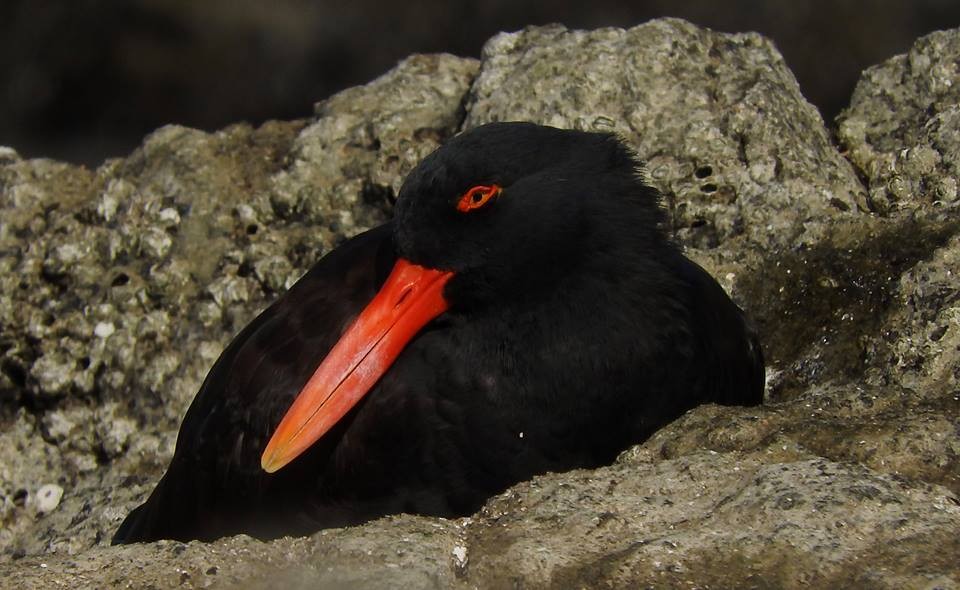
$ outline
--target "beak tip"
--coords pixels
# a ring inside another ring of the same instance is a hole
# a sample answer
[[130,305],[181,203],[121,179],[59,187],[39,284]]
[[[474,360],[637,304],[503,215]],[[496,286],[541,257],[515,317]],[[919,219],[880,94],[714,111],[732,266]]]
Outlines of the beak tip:
[[273,473],[280,469],[283,464],[277,460],[276,453],[265,451],[261,458],[261,468],[268,473]]

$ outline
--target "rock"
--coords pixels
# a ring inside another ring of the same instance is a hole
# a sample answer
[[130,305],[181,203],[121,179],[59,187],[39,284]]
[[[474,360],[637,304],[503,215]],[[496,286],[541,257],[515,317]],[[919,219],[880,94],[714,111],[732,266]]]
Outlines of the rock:
[[851,160],[869,181],[869,209],[885,215],[900,211],[912,211],[931,204],[951,208],[958,203],[957,180],[960,170],[960,89],[957,85],[956,59],[960,52],[960,41],[954,31],[940,31],[919,39],[907,54],[895,57],[866,71],[855,89],[850,106],[838,118],[838,137],[847,149]]
[[[960,585],[960,396],[959,222],[956,213],[960,29],[931,34],[909,51],[865,72],[848,108],[838,120],[838,148],[770,41],[754,34],[726,35],[666,18],[627,30],[571,31],[554,25],[491,38],[479,62],[447,56],[413,56],[367,86],[349,89],[318,104],[311,120],[234,126],[212,134],[174,126],[155,131],[130,157],[107,162],[94,171],[0,150],[0,518],[0,576],[28,589],[56,586],[231,587],[401,586],[826,587],[948,587]],[[702,405],[601,469],[544,475],[506,490],[469,519],[447,520],[402,515],[302,538],[265,543],[241,536],[210,543],[159,543],[121,547],[105,545],[122,518],[149,493],[173,452],[178,422],[208,369],[231,336],[322,255],[345,238],[385,219],[403,176],[419,159],[459,129],[508,118],[618,132],[647,162],[645,174],[665,195],[676,237],[755,318],[770,363],[767,404],[756,409]]]
[[59,504],[64,492],[63,488],[55,484],[45,484],[37,490],[35,497],[34,504],[35,509],[40,513],[47,513],[56,509]]
[[[930,554],[918,560],[907,545],[890,552],[882,537],[922,549],[931,535],[945,537],[960,513],[942,488],[912,487],[857,467],[820,459],[790,460],[768,464],[736,452],[721,454],[700,452],[665,461],[641,452],[610,468],[535,479],[490,502],[476,521],[467,527],[468,546],[475,557],[469,573],[485,587],[500,586],[520,580],[535,586],[699,587],[792,587],[804,585],[906,587],[924,581],[923,565],[943,559]],[[927,512],[935,522],[920,522],[915,516]],[[860,566],[853,572],[844,565],[855,559]]]
[[5,164],[14,162],[20,160],[20,156],[12,147],[6,146],[0,146],[0,163]]
[[[906,484],[858,466],[814,458],[766,464],[762,456],[700,452],[668,461],[640,451],[607,468],[538,477],[495,498],[474,518],[451,521],[408,516],[388,517],[361,527],[323,531],[307,539],[282,539],[266,544],[241,536],[209,544],[162,542],[147,545],[90,549],[84,561],[66,560],[50,572],[38,567],[42,557],[30,557],[0,568],[4,575],[17,568],[23,588],[37,588],[54,580],[67,585],[89,577],[99,567],[104,584],[128,583],[171,587],[186,583],[198,588],[216,582],[250,588],[360,585],[364,587],[451,587],[459,582],[482,587],[524,586],[701,587],[735,587],[864,586],[884,588],[921,587],[937,579],[938,572],[950,572],[960,509],[942,487]],[[929,552],[931,543],[944,544]]]
[[484,63],[467,105],[466,127],[499,120],[526,120],[565,127],[615,132],[626,138],[645,163],[645,175],[665,195],[677,235],[687,245],[710,251],[730,240],[726,252],[751,247],[770,248],[808,244],[820,240],[835,217],[857,217],[857,197],[864,191],[848,162],[834,149],[817,110],[803,99],[796,80],[770,42],[757,34],[719,35],[677,19],[661,19],[627,30],[571,31],[559,26],[531,28],[517,34],[501,34],[489,41],[483,51]]

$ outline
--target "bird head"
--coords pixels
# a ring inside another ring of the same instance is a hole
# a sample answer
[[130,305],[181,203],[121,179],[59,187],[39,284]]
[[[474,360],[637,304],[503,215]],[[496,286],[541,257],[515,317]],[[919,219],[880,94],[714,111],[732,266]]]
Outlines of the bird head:
[[643,243],[663,240],[663,215],[657,194],[640,181],[639,164],[630,150],[614,135],[557,129],[528,123],[493,123],[459,134],[429,156],[408,176],[400,191],[394,217],[396,251],[401,258],[428,268],[448,270],[455,273],[445,291],[452,307],[502,302],[514,296],[528,297],[540,289],[554,287],[565,274],[578,271],[583,262],[599,252],[625,247],[628,241],[643,249]]
[[319,439],[367,393],[424,325],[448,310],[467,312],[477,307],[506,304],[517,298],[534,299],[539,291],[556,288],[564,278],[592,264],[619,265],[625,257],[645,252],[666,241],[662,229],[663,215],[656,192],[641,183],[636,158],[614,135],[547,128],[529,123],[493,123],[460,134],[426,158],[407,176],[398,196],[394,220],[394,245],[399,260],[377,295],[350,326],[307,383],[276,430],[263,455],[262,467],[269,472],[279,469]]

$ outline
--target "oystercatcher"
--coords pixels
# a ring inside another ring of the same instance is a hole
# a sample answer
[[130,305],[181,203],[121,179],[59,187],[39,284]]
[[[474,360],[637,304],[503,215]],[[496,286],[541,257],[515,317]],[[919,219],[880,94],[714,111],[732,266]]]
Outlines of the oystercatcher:
[[739,309],[712,278],[670,241],[659,195],[642,181],[637,160],[616,136],[517,123],[495,123],[454,136],[410,173],[399,194],[393,221],[355,237],[326,256],[233,340],[212,368],[184,419],[170,467],[145,503],[131,512],[114,537],[116,543],[171,539],[210,539],[241,532],[261,538],[303,534],[401,512],[450,517],[474,513],[490,496],[538,473],[604,465],[698,403],[759,404],[763,398],[764,364],[759,342]]

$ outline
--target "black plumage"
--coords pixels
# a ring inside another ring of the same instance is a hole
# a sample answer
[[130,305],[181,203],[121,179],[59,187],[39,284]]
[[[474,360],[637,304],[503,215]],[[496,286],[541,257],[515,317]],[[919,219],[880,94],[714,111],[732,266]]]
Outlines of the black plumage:
[[[398,512],[448,516],[472,514],[490,496],[537,473],[601,465],[700,403],[757,404],[763,399],[764,369],[761,351],[740,310],[705,271],[684,257],[665,232],[665,220],[657,192],[642,183],[634,156],[613,136],[514,123],[486,125],[457,136],[427,158],[409,175],[400,193],[392,222],[355,237],[322,259],[300,281],[240,333],[213,367],[184,419],[170,467],[146,503],[129,514],[113,542],[212,538],[241,532],[265,538],[351,524]],[[442,293],[450,308],[422,327],[365,397],[308,450],[274,474],[262,471],[260,456],[285,411],[352,320],[376,294],[398,257],[424,267],[453,272]]]

